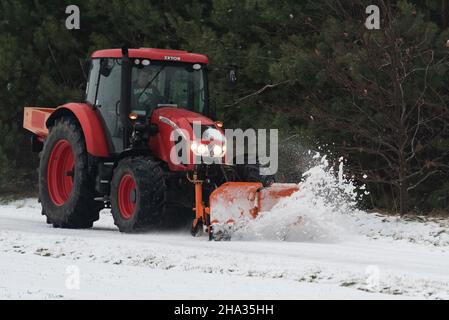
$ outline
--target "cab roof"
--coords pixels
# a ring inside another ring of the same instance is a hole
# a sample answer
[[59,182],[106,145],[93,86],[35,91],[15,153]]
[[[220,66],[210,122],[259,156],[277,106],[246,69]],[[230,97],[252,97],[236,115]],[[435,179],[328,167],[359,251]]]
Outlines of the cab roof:
[[[192,53],[185,51],[163,49],[149,48],[139,48],[137,49],[128,49],[128,53],[130,58],[142,58],[152,60],[170,61],[177,62],[197,63],[208,64],[208,57],[204,55]],[[94,58],[122,58],[122,49],[116,49],[111,49],[99,50],[94,52],[91,57]]]

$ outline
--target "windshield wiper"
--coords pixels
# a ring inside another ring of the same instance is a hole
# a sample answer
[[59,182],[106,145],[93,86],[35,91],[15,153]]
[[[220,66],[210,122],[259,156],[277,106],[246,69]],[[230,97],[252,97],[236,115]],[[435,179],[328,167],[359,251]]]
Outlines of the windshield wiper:
[[157,73],[148,83],[138,97],[137,101],[139,101],[139,100],[141,97],[149,87],[155,80],[159,75],[161,72],[165,67],[166,66],[162,66],[160,70]]

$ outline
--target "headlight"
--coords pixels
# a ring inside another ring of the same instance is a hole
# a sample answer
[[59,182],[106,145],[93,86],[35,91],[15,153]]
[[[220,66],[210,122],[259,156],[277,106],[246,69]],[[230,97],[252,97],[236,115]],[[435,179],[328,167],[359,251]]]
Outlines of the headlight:
[[[214,145],[207,145],[202,143],[192,142],[190,148],[193,153],[198,156],[206,156],[211,157],[209,156],[216,157],[223,157],[226,151],[226,146]],[[210,146],[213,149],[209,151]]]
[[213,148],[213,155],[216,156],[221,156],[223,153],[223,148],[221,146],[217,145],[216,144]]
[[207,145],[200,143],[192,142],[191,146],[190,148],[192,152],[196,155],[201,156],[205,156],[208,151]]
[[200,144],[197,148],[197,150],[198,154],[203,155],[205,155],[208,150],[207,146],[204,144]]

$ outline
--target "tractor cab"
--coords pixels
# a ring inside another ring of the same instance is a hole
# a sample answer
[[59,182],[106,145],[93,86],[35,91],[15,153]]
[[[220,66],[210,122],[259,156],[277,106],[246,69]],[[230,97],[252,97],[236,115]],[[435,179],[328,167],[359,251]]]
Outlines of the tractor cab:
[[107,129],[110,147],[116,153],[123,151],[127,146],[123,138],[128,121],[127,117],[131,114],[147,121],[156,109],[166,107],[184,109],[206,116],[210,113],[208,101],[207,70],[208,57],[183,51],[146,48],[128,50],[116,49],[101,50],[93,53],[91,63],[88,82],[86,89],[86,102],[99,110],[104,121],[104,125]]

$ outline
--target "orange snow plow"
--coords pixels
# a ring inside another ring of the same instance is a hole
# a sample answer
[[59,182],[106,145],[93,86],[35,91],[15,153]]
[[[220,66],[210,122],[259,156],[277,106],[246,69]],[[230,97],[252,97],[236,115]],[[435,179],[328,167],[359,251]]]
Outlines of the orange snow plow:
[[230,231],[237,222],[244,222],[256,218],[262,212],[270,211],[281,199],[291,196],[294,192],[299,191],[299,185],[291,183],[274,183],[268,187],[263,187],[262,183],[258,182],[228,182],[223,184],[212,192],[209,199],[210,207],[205,207],[203,203],[201,181],[195,181],[196,207],[195,205],[196,218],[194,224],[201,223],[205,226],[208,226],[208,231],[210,239],[221,240],[230,240]]

